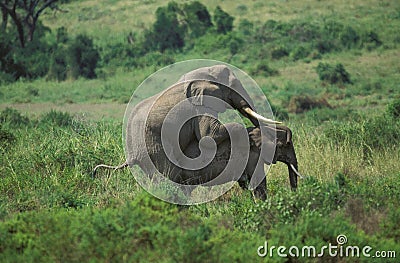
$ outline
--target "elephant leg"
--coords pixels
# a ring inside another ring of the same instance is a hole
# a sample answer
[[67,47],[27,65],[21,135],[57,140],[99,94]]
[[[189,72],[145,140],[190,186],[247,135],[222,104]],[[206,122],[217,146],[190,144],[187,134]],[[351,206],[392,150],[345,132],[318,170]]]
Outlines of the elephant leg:
[[253,190],[253,195],[255,200],[260,199],[264,201],[265,201],[267,197],[266,186],[266,178],[265,176],[261,183],[257,186],[255,190]]
[[149,154],[152,163],[158,172],[167,178],[179,184],[182,180],[182,169],[168,159],[168,158],[164,151],[161,151],[156,154]]
[[264,169],[264,162],[262,158],[260,158],[260,151],[256,150],[253,147],[249,155],[249,159],[246,168],[246,172],[248,180],[250,180],[249,184],[249,188],[253,189],[253,197],[256,199],[266,200],[267,196],[266,187],[266,177]]

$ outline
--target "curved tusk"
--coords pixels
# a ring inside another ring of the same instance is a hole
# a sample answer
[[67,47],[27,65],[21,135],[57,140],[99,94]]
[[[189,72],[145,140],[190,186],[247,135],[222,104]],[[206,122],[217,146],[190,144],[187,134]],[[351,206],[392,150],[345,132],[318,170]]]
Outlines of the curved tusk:
[[266,118],[250,109],[251,108],[246,107],[245,109],[244,107],[244,111],[250,115],[251,116],[258,119],[260,121],[264,122],[266,124],[282,124],[282,122],[276,121],[275,121],[271,119]]
[[303,177],[296,169],[293,164],[290,164],[290,166],[297,176],[301,178],[299,179],[304,179],[304,175]]

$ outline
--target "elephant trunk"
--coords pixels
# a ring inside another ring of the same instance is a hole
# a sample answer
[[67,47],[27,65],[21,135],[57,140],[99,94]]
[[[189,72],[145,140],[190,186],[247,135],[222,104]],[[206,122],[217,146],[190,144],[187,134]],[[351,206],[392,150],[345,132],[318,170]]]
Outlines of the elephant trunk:
[[291,150],[290,151],[290,155],[287,161],[285,162],[288,168],[290,184],[292,190],[296,190],[297,186],[297,177],[300,177],[301,179],[305,178],[298,172],[298,164],[295,151],[292,143],[290,146]]
[[[296,190],[297,186],[297,178],[298,176],[302,178],[298,171],[298,164],[295,149],[291,139],[291,132],[289,128],[285,127],[285,129],[279,129],[277,134],[278,138],[278,143],[276,151],[276,155],[275,160],[285,163],[287,165],[288,169],[290,185],[292,190]],[[280,131],[284,131],[283,133]]]
[[297,175],[298,165],[296,160],[294,163],[287,163],[289,175],[290,185],[292,190],[295,191],[297,188]]

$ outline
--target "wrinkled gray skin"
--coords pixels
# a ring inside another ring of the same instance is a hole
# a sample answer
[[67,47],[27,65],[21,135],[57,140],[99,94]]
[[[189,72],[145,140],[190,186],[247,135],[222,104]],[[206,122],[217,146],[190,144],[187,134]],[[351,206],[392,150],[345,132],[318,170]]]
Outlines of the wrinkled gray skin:
[[[208,182],[217,176],[229,158],[230,147],[229,132],[235,137],[242,138],[245,133],[246,142],[232,140],[249,148],[247,137],[250,137],[250,160],[239,182],[242,186],[252,178],[247,178],[256,170],[257,178],[264,178],[262,182],[254,191],[257,197],[265,200],[265,175],[263,167],[260,162],[256,163],[260,154],[266,163],[280,161],[293,163],[297,169],[297,163],[294,152],[293,145],[285,143],[281,148],[286,150],[278,151],[274,160],[260,148],[261,135],[257,133],[257,128],[246,130],[240,123],[233,123],[223,124],[218,121],[218,113],[224,112],[228,105],[250,120],[255,126],[259,126],[259,121],[244,110],[249,108],[255,111],[253,103],[239,81],[228,67],[219,65],[207,68],[201,68],[186,74],[174,85],[163,92],[141,102],[132,110],[128,119],[126,130],[126,150],[127,160],[120,168],[127,166],[139,165],[146,174],[153,175],[157,170],[165,176],[178,183],[189,185]],[[210,166],[205,167],[208,171],[185,170],[177,166],[168,159],[164,149],[163,142],[171,143],[170,154],[180,160],[180,152],[190,158],[198,156],[198,147],[200,140],[209,136],[217,145],[217,156]],[[184,123],[178,132],[167,132],[161,141],[161,133],[163,125],[170,126],[173,130],[177,123]],[[292,188],[296,188],[296,178],[289,167],[290,180]],[[184,122],[182,118],[183,112],[196,116]],[[224,101],[227,105],[210,100],[208,96]],[[173,145],[174,140],[179,133],[178,145]],[[114,168],[106,165],[99,165],[95,170],[99,167]],[[179,104],[179,108],[174,112],[175,107]],[[186,99],[186,103],[180,103]]]
[[[229,138],[228,130],[235,134],[246,132],[244,127],[237,123],[229,123],[224,125],[217,120],[218,113],[226,111],[226,105],[221,105],[207,99],[207,95],[224,101],[234,109],[238,110],[243,116],[248,118],[254,125],[258,125],[258,120],[244,112],[245,107],[255,110],[250,97],[230,70],[225,66],[215,66],[209,68],[211,73],[203,78],[215,77],[215,81],[226,83],[233,86],[229,87],[211,81],[197,80],[191,80],[191,76],[183,76],[180,82],[161,93],[149,98],[138,104],[130,114],[127,125],[126,136],[127,164],[131,166],[138,164],[146,174],[153,174],[157,170],[171,179],[177,178],[181,171],[178,167],[169,161],[164,151],[161,138],[162,125],[174,124],[182,122],[182,112],[194,115],[202,114],[191,119],[184,124],[179,131],[179,145],[178,150],[184,151],[192,141],[198,141],[207,136],[214,140],[218,145]],[[166,141],[174,141],[175,132],[167,135]],[[175,113],[172,109],[181,102],[188,99]],[[168,113],[169,119],[165,122]]]
[[[289,164],[291,164],[298,170],[297,158],[291,138],[292,138],[291,130],[284,126],[278,126],[275,128],[264,127],[262,135],[260,127],[253,127],[247,128],[250,142],[250,149],[249,158],[244,172],[238,181],[239,185],[244,189],[247,189],[252,175],[261,176],[262,180],[260,184],[253,191],[255,197],[264,200],[266,199],[266,182],[264,168],[264,164],[274,164],[278,161],[287,164],[289,173],[289,179],[292,190],[297,189],[297,176]],[[231,148],[231,143],[229,139],[219,145],[216,155],[211,164],[204,168],[195,172],[191,171],[184,175],[184,179],[188,180],[192,184],[197,184],[204,183],[204,180],[209,180],[214,178],[222,172],[227,164],[230,156]],[[193,158],[197,157],[200,153],[198,142],[194,141],[187,147],[185,153],[187,156]],[[276,150],[272,162],[271,161],[268,154],[265,154],[268,149],[262,148],[273,142],[274,137],[276,140]]]

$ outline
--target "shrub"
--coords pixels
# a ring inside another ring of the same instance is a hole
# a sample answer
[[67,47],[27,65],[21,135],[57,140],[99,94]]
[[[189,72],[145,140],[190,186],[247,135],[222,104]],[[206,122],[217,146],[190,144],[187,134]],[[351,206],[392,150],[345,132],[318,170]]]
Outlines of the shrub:
[[379,36],[376,32],[372,31],[370,31],[366,33],[363,38],[364,45],[365,45],[367,49],[372,49],[381,46],[383,43],[379,37]]
[[285,121],[289,119],[289,116],[287,110],[279,106],[274,105],[270,104],[272,112],[274,113],[276,119],[281,121]]
[[341,31],[339,35],[339,37],[342,46],[348,49],[358,47],[360,46],[360,37],[357,31],[356,31],[350,26],[345,26]]
[[246,19],[243,19],[239,21],[238,30],[241,34],[245,36],[249,36],[253,33],[254,27],[253,23]]
[[40,122],[43,123],[51,125],[55,125],[61,127],[67,127],[72,125],[73,123],[73,119],[71,115],[69,113],[65,112],[61,112],[53,110],[50,111],[41,116]]
[[16,62],[13,53],[15,52],[13,44],[10,36],[2,32],[0,36],[0,84],[12,82],[16,80],[20,77],[25,75],[24,69],[21,64]]
[[9,131],[4,129],[1,126],[0,129],[0,144],[1,148],[6,149],[10,148],[16,141],[16,138],[14,134]]
[[139,45],[127,45],[123,43],[119,43],[115,44],[111,44],[106,46],[102,51],[102,55],[101,64],[106,67],[108,66],[121,67],[119,66],[130,68],[139,66],[137,60],[143,56],[145,52]]
[[354,146],[362,146],[365,153],[370,152],[372,148],[388,149],[392,147],[398,147],[400,140],[400,122],[393,122],[393,120],[384,115],[358,120],[360,121],[354,122],[354,121],[338,123],[339,122],[333,122],[325,128],[324,133],[327,138],[336,142],[340,142]]
[[175,61],[174,57],[166,52],[165,53],[161,53],[158,51],[153,51],[155,52],[150,52],[145,55],[136,61],[137,65],[141,67],[154,66],[164,66],[169,65],[174,63]]
[[271,68],[266,61],[260,61],[255,67],[250,70],[250,74],[253,75],[259,75],[267,77],[272,76],[278,75],[279,74],[278,70],[274,69]]
[[9,108],[7,106],[7,108],[0,112],[0,123],[3,124],[7,125],[11,127],[19,127],[28,125],[30,122],[29,118],[25,116],[21,115],[21,113],[15,109]]
[[392,204],[388,210],[388,215],[382,223],[382,227],[384,236],[392,238],[395,240],[399,240],[400,238],[400,229],[398,226],[398,220],[400,217],[400,208]]
[[227,33],[233,30],[233,22],[234,18],[230,15],[224,11],[222,10],[220,6],[217,6],[214,12],[214,21],[216,25],[216,29],[218,33],[226,34]]
[[390,103],[387,107],[387,113],[388,113],[390,117],[397,119],[400,117],[400,99],[398,99]]
[[331,84],[335,84],[339,83],[342,84],[349,83],[351,84],[350,74],[345,70],[344,66],[340,63],[339,63],[334,66],[331,65],[327,63],[324,63],[320,62],[317,67],[316,71],[321,81],[326,81]]
[[321,123],[324,121],[339,120],[337,121],[349,120],[353,120],[353,121],[358,117],[357,113],[352,110],[353,109],[341,108],[337,108],[333,110],[331,107],[324,107],[320,108],[314,108],[306,112],[304,117],[307,119],[307,122],[312,123],[317,123],[315,124]]
[[56,33],[56,39],[58,44],[66,44],[68,42],[69,38],[68,33],[66,28],[62,26],[62,27],[57,28]]
[[271,58],[274,59],[281,59],[281,58],[289,55],[289,51],[287,47],[282,45],[275,48],[271,51]]
[[231,33],[230,36],[230,38],[227,44],[230,52],[232,56],[238,53],[241,48],[242,47],[244,43],[243,39],[242,39]]
[[203,54],[207,54],[212,51],[214,50],[221,49],[221,47],[225,47],[224,46],[231,41],[231,34],[218,34],[210,32],[205,35],[199,38],[194,41],[194,50]]
[[66,50],[62,48],[57,48],[59,49],[55,50],[51,57],[51,60],[48,74],[47,78],[50,80],[64,81],[67,77],[67,69],[68,65],[66,56],[65,55]]
[[69,75],[74,79],[78,78],[80,76],[91,79],[95,78],[96,76],[95,70],[99,61],[100,57],[99,53],[95,47],[92,39],[87,36],[83,35],[78,35],[72,42],[67,49],[67,58],[70,69]]
[[211,17],[207,9],[203,4],[198,1],[195,1],[187,4],[184,4],[182,9],[184,13],[186,23],[190,31],[189,36],[196,38],[205,34],[210,27],[212,27]]
[[297,46],[290,52],[290,56],[294,61],[301,59],[306,58],[311,52],[310,48],[303,45],[299,45],[301,46]]
[[184,47],[184,38],[185,28],[180,24],[178,19],[177,14],[180,10],[178,6],[175,2],[171,2],[165,7],[161,7],[157,8],[156,13],[156,20],[152,26],[152,29],[145,32],[145,40],[144,45],[147,46],[151,50],[157,50],[163,52],[167,49],[178,49]]
[[289,103],[289,111],[295,113],[302,113],[309,110],[316,108],[322,108],[326,107],[331,108],[333,107],[323,98],[318,99],[305,95],[300,95],[298,96],[292,96]]

